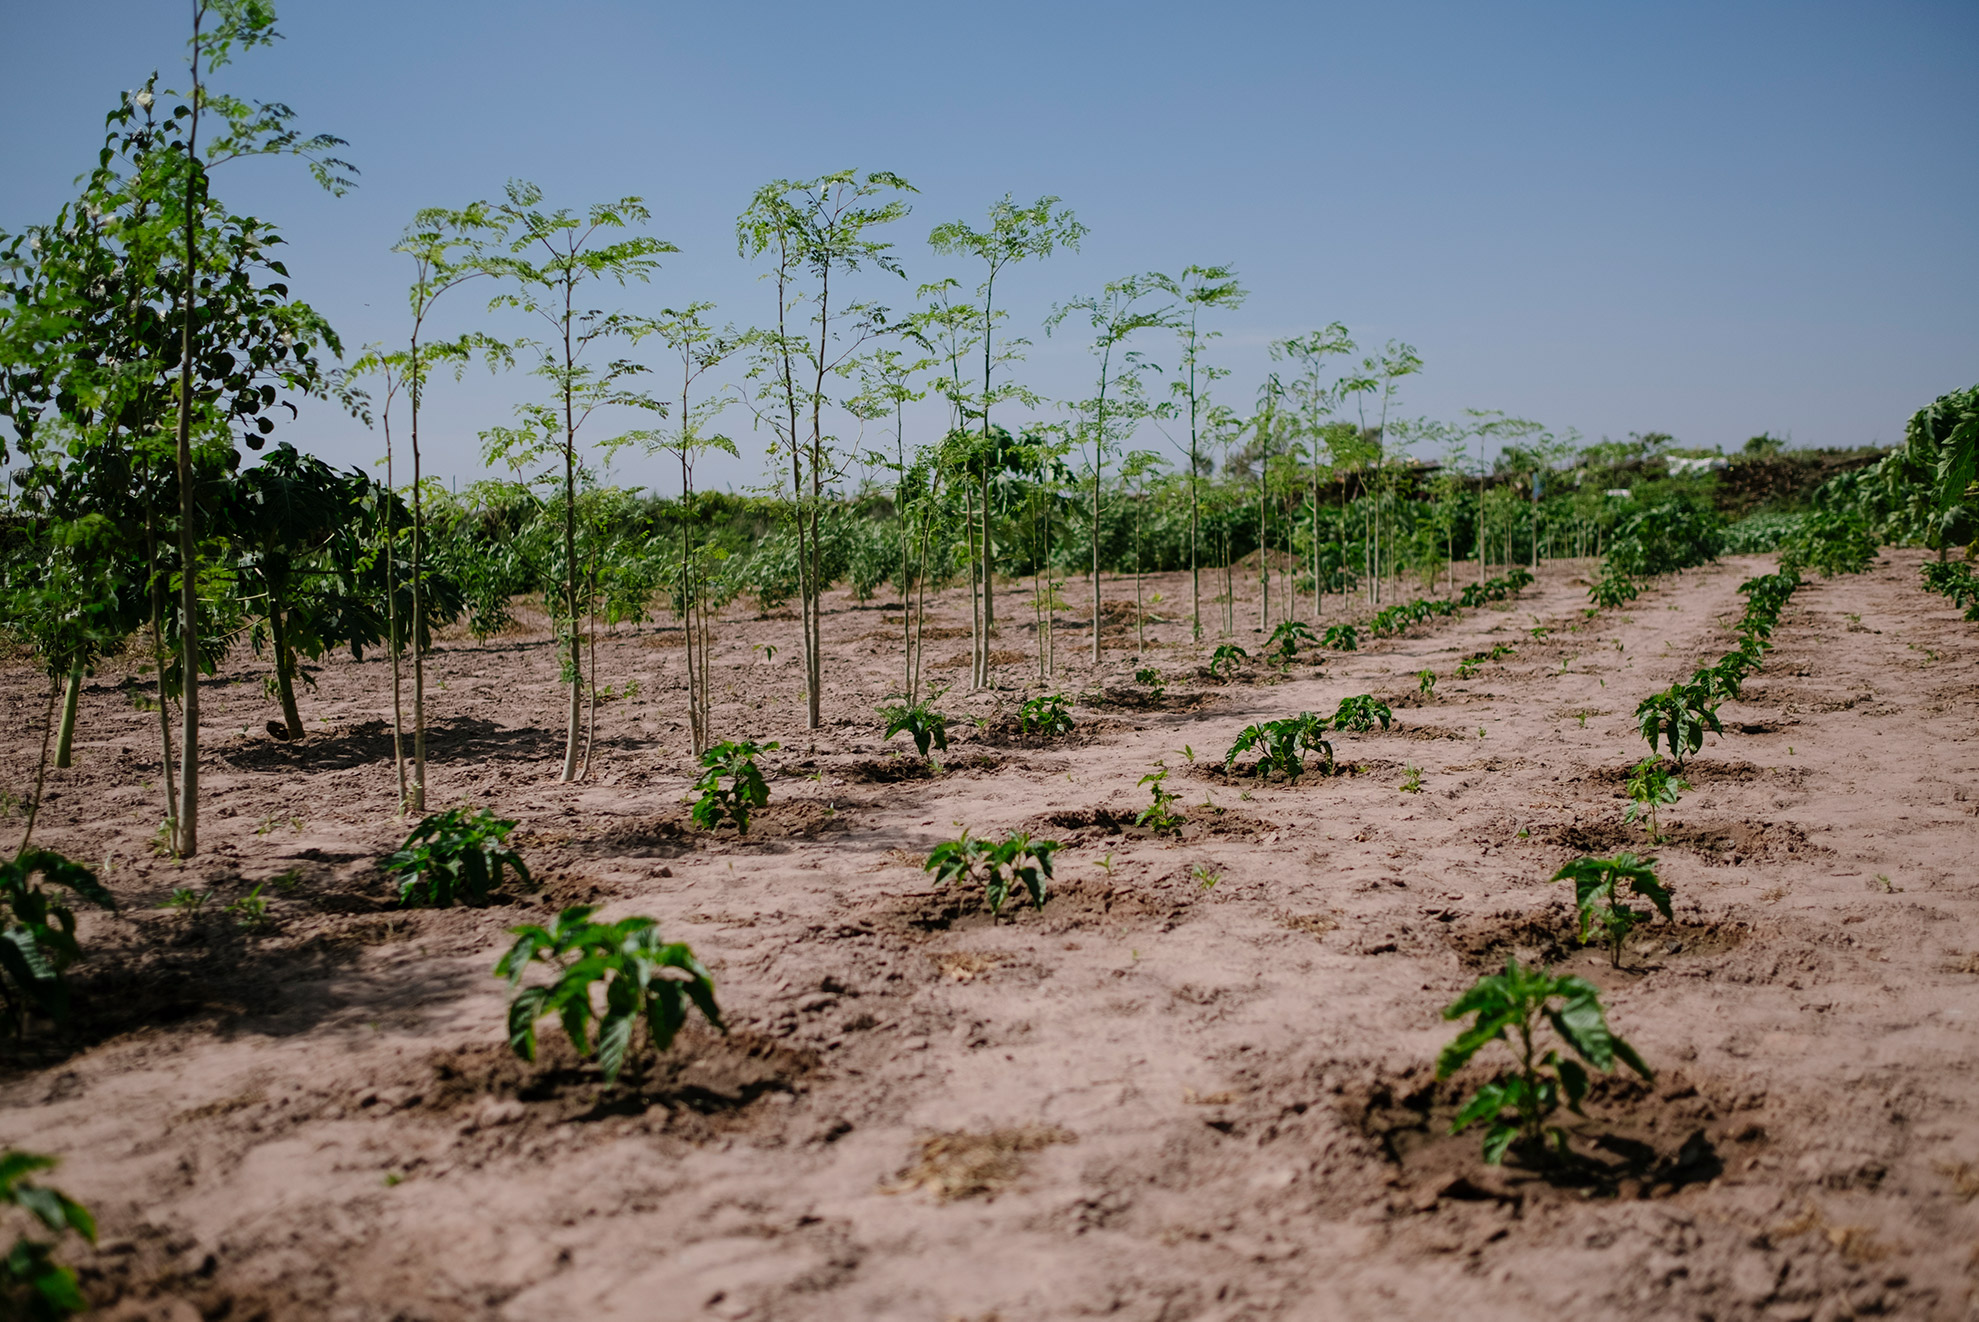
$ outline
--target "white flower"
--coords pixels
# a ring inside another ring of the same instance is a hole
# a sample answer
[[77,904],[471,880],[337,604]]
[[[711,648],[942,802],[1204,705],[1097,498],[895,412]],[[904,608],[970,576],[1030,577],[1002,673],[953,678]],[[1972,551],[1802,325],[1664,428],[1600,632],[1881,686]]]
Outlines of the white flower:
[[148,108],[153,104],[154,96],[149,90],[137,92],[133,99],[140,108]]

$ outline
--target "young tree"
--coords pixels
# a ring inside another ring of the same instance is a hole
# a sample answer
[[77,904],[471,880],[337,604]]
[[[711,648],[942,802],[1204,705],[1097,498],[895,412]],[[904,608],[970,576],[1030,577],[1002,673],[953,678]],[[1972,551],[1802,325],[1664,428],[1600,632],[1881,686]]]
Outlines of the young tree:
[[[1029,207],[1016,205],[1008,194],[990,208],[987,227],[979,231],[961,220],[940,224],[929,234],[929,245],[939,255],[972,257],[982,263],[983,277],[978,287],[982,365],[982,390],[972,396],[958,396],[955,402],[964,420],[975,419],[985,451],[990,447],[991,412],[995,404],[1009,398],[1035,404],[1035,397],[1014,382],[994,383],[995,369],[1018,359],[1024,340],[1007,338],[999,347],[994,331],[999,318],[995,305],[995,283],[1006,266],[1051,255],[1060,246],[1076,251],[1087,230],[1055,196],[1042,197]],[[982,598],[973,681],[978,688],[988,683],[988,638],[995,628],[994,591],[994,550],[991,530],[990,467],[986,463],[981,470],[981,550]]]
[[[892,420],[894,448],[892,457],[878,451],[868,452],[866,462],[894,473],[894,511],[898,523],[899,569],[896,581],[901,597],[903,637],[903,692],[910,707],[915,702],[913,664],[914,625],[911,607],[913,576],[912,536],[909,509],[916,485],[905,442],[904,412],[906,405],[923,399],[929,391],[914,387],[935,364],[931,357],[912,358],[891,347],[879,347],[858,362],[861,389],[845,406],[863,421]],[[910,318],[907,343],[916,345]]]
[[[1421,371],[1422,360],[1413,346],[1390,340],[1380,353],[1364,357],[1356,370],[1341,381],[1342,393],[1354,399],[1361,437],[1371,443],[1372,486],[1368,508],[1368,570],[1372,603],[1379,605],[1382,598],[1382,577],[1389,570],[1391,557],[1383,554],[1384,527],[1380,517],[1380,496],[1383,490],[1388,450],[1385,432],[1389,413],[1398,396],[1400,380]],[[1371,428],[1367,419],[1370,396],[1376,405],[1376,420]]]
[[1286,410],[1290,413],[1297,436],[1305,442],[1313,533],[1311,546],[1315,615],[1323,613],[1324,576],[1322,571],[1318,516],[1322,470],[1326,467],[1323,451],[1327,426],[1341,398],[1338,383],[1327,379],[1325,361],[1332,356],[1353,353],[1356,348],[1344,324],[1336,321],[1318,330],[1273,342],[1269,347],[1271,360],[1288,364],[1290,369],[1279,378]]
[[[846,373],[863,343],[884,328],[884,310],[864,301],[835,302],[834,281],[871,267],[905,278],[889,244],[868,232],[906,216],[910,210],[902,194],[916,191],[896,173],[842,170],[805,181],[776,180],[760,188],[737,222],[738,249],[749,260],[769,258],[777,302],[776,327],[755,333],[756,355],[748,375],[761,383],[754,398],[757,419],[770,426],[789,465],[798,550],[808,729],[822,726],[822,556],[819,537],[826,489],[839,475],[835,441],[823,428],[827,378]],[[800,303],[810,303],[809,327],[793,325]]]
[[717,330],[703,318],[715,305],[702,301],[688,304],[684,309],[664,309],[653,328],[678,360],[679,395],[674,427],[646,438],[647,448],[667,451],[678,460],[681,480],[679,585],[676,600],[685,643],[690,735],[693,754],[698,757],[712,745],[711,665],[712,629],[706,587],[710,569],[705,548],[696,543],[693,474],[696,461],[710,450],[740,456],[732,439],[707,430],[732,399],[719,390],[697,400],[692,396],[696,382],[736,353],[744,342],[731,325]]
[[1210,404],[1212,384],[1230,372],[1203,359],[1208,347],[1222,332],[1202,330],[1199,319],[1204,311],[1235,311],[1247,297],[1231,265],[1190,266],[1176,277],[1159,276],[1163,288],[1181,305],[1173,323],[1181,356],[1170,384],[1171,397],[1188,423],[1188,471],[1190,495],[1190,569],[1192,584],[1192,630],[1197,642],[1202,636],[1200,600],[1200,562],[1201,480],[1206,474],[1206,459],[1202,447],[1202,431]]
[[1140,275],[1109,282],[1099,294],[1056,306],[1045,323],[1049,332],[1075,314],[1081,314],[1091,337],[1087,346],[1097,363],[1096,393],[1088,399],[1069,404],[1077,420],[1077,441],[1091,446],[1091,547],[1093,624],[1092,661],[1096,668],[1101,661],[1102,609],[1100,580],[1101,500],[1103,474],[1107,452],[1120,448],[1150,411],[1142,383],[1145,372],[1158,369],[1137,350],[1127,349],[1126,342],[1137,331],[1172,326],[1170,306],[1146,307],[1147,301],[1167,289],[1159,275]]
[[[488,462],[503,461],[518,469],[547,458],[555,465],[543,478],[562,481],[562,646],[569,697],[562,782],[578,780],[586,693],[582,616],[590,614],[579,594],[580,568],[577,545],[580,431],[599,409],[631,409],[664,418],[668,406],[632,384],[647,369],[626,358],[595,362],[595,353],[650,331],[650,322],[620,311],[582,306],[579,301],[593,281],[646,282],[659,265],[659,256],[679,249],[652,236],[635,235],[606,242],[607,235],[650,221],[650,211],[636,195],[593,205],[581,214],[568,209],[542,210],[542,190],[532,183],[511,181],[504,201],[486,211],[502,239],[475,238],[471,262],[513,287],[490,302],[490,309],[513,308],[532,316],[546,331],[540,338],[523,337],[512,347],[535,355],[533,374],[548,382],[551,400],[518,406],[519,426],[494,428],[481,434]],[[631,441],[622,435],[597,444],[607,452]]]

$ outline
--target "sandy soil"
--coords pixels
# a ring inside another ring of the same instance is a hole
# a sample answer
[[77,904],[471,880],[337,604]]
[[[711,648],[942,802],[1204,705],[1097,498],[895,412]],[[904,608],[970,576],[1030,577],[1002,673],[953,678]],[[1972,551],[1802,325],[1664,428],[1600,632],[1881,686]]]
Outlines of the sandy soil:
[[[434,662],[434,801],[487,803],[522,822],[516,837],[544,886],[484,910],[399,912],[375,862],[397,842],[383,664],[324,665],[299,746],[269,739],[261,668],[246,658],[208,688],[206,852],[184,868],[155,858],[157,736],[114,665],[86,692],[76,770],[53,775],[41,838],[107,869],[122,912],[88,915],[73,1034],[34,1036],[0,1075],[0,1142],[62,1156],[59,1183],[98,1211],[102,1247],[71,1254],[113,1318],[1057,1319],[1970,1317],[1979,1225],[1979,914],[1974,888],[1979,636],[1916,582],[1917,553],[1893,552],[1862,577],[1808,583],[1787,608],[1770,661],[1695,762],[1660,855],[1678,920],[1645,929],[1620,970],[1571,941],[1566,888],[1546,879],[1577,853],[1631,845],[1620,773],[1644,751],[1627,718],[1637,699],[1726,650],[1749,557],[1662,581],[1626,611],[1583,618],[1585,564],[1552,563],[1520,598],[1309,664],[1214,684],[1173,621],[1152,628],[1170,686],[1159,703],[1135,698],[1131,632],[1115,628],[1103,686],[1074,658],[1090,633],[1063,626],[1060,687],[1087,694],[1074,737],[1036,747],[999,732],[1027,674],[1028,622],[1005,628],[1007,691],[944,698],[965,724],[939,775],[880,743],[872,709],[893,686],[888,609],[832,602],[827,728],[801,730],[795,620],[736,617],[723,626],[721,731],[779,740],[771,807],[744,841],[687,825],[677,633],[655,625],[602,641],[602,679],[640,690],[603,707],[592,783],[560,787],[557,669],[540,634],[446,645]],[[1562,962],[1603,985],[1613,1022],[1660,1071],[1654,1085],[1604,1081],[1573,1130],[1585,1163],[1567,1175],[1480,1166],[1474,1135],[1445,1136],[1457,1086],[1432,1080],[1444,1004],[1509,951]],[[489,972],[509,927],[580,900],[653,916],[711,963],[733,1034],[690,1033],[671,1056],[609,1090],[565,1051],[527,1068],[502,1047],[502,985]],[[1345,775],[1257,785],[1210,767],[1241,726],[1366,691],[1389,698],[1398,728],[1338,740]],[[971,897],[934,890],[918,861],[961,822],[978,832],[1024,827],[1064,841],[1055,899],[998,923]],[[19,664],[4,673],[6,788],[29,783],[46,689]],[[1131,825],[1155,760],[1172,767],[1191,825],[1165,840]],[[224,907],[263,882],[268,924],[244,931]],[[938,676],[966,675],[966,637],[930,645]],[[157,908],[175,885],[211,890],[193,918]],[[1502,641],[1518,650],[1458,682],[1456,661]]]

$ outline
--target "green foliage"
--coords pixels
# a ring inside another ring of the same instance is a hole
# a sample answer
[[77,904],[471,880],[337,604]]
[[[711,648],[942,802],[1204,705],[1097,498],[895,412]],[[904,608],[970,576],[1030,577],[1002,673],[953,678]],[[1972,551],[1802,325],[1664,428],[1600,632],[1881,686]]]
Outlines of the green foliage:
[[1068,709],[1069,701],[1065,694],[1037,695],[1025,701],[1019,708],[1018,721],[1020,733],[1027,735],[1038,735],[1048,738],[1070,734],[1075,727],[1075,723]]
[[173,889],[170,896],[160,907],[178,912],[189,917],[198,913],[207,898],[207,892],[193,890],[187,887],[178,887]]
[[72,910],[49,894],[39,882],[60,887],[102,908],[115,910],[115,901],[90,870],[50,850],[29,850],[0,866],[0,1005],[12,1034],[21,1035],[29,1011],[39,1013],[59,1023],[66,1021],[70,1003],[65,971],[81,954]]
[[1562,867],[1552,880],[1571,880],[1575,887],[1579,938],[1585,945],[1598,925],[1610,948],[1613,964],[1619,968],[1623,945],[1631,930],[1646,919],[1622,897],[1621,889],[1625,884],[1633,897],[1647,899],[1667,921],[1672,917],[1669,892],[1659,881],[1654,870],[1655,859],[1623,853],[1611,858],[1581,858]]
[[1722,733],[1722,726],[1716,713],[1717,697],[1710,687],[1695,683],[1680,683],[1642,700],[1634,712],[1640,733],[1654,754],[1662,743],[1680,768],[1686,759],[1700,749],[1707,731]]
[[1628,573],[1609,567],[1589,590],[1589,600],[1599,608],[1618,608],[1637,598],[1640,594],[1640,587]]
[[1162,696],[1165,686],[1160,671],[1154,667],[1141,667],[1135,671],[1134,676],[1136,682],[1151,690],[1152,696],[1158,699]]
[[1321,645],[1329,649],[1339,651],[1358,651],[1358,632],[1355,626],[1351,624],[1330,625],[1324,632]]
[[[518,939],[493,970],[509,984],[508,1036],[511,1049],[524,1060],[536,1059],[536,1023],[546,1015],[556,1015],[580,1056],[596,1056],[608,1085],[614,1082],[633,1051],[634,1038],[642,1022],[653,1050],[666,1052],[685,1021],[690,1004],[716,1029],[727,1032],[715,1000],[712,978],[685,942],[663,943],[654,919],[632,916],[610,924],[590,921],[596,906],[580,905],[563,910],[550,929],[527,924],[510,929]],[[546,964],[554,976],[548,985],[520,985],[531,965]],[[599,1014],[593,999],[593,987],[602,983],[603,1012]]]
[[1621,573],[1633,578],[1648,577],[1705,564],[1717,558],[1722,521],[1712,510],[1686,500],[1673,500],[1654,505],[1625,519],[1608,544],[1603,574]]
[[1405,766],[1405,773],[1403,782],[1399,788],[1401,793],[1420,793],[1422,789],[1422,769],[1418,766],[1411,764]]
[[1954,606],[1965,608],[1965,619],[1979,622],[1979,577],[1974,576],[1969,566],[1960,562],[1946,561],[1942,562],[1927,562],[1922,569],[1922,579],[1927,589],[1950,598]]
[[1426,696],[1432,696],[1435,685],[1437,681],[1437,677],[1431,669],[1425,668],[1418,672],[1419,694]]
[[1360,734],[1368,733],[1377,722],[1384,731],[1391,726],[1392,712],[1388,705],[1368,694],[1361,694],[1342,699],[1330,723],[1334,729]]
[[[1563,1103],[1578,1116],[1588,1089],[1587,1065],[1608,1074],[1618,1060],[1646,1080],[1654,1076],[1633,1047],[1609,1028],[1596,986],[1583,979],[1525,967],[1509,957],[1504,972],[1483,977],[1442,1013],[1445,1020],[1475,1017],[1438,1056],[1436,1077],[1447,1079],[1493,1041],[1504,1041],[1518,1061],[1514,1071],[1500,1073],[1467,1100],[1452,1123],[1452,1134],[1484,1122],[1483,1158],[1489,1164],[1498,1164],[1516,1140],[1536,1158],[1545,1154],[1548,1139],[1555,1153],[1568,1152],[1565,1131],[1547,1123]],[[1538,1033],[1546,1025],[1572,1054],[1542,1046]]]
[[252,930],[262,927],[268,920],[268,901],[261,893],[264,888],[265,883],[254,886],[247,895],[238,898],[226,905],[226,912],[233,915],[237,926],[243,929]]
[[1330,771],[1333,764],[1333,746],[1323,737],[1328,723],[1312,712],[1302,712],[1295,716],[1244,727],[1223,760],[1227,773],[1240,756],[1253,750],[1261,750],[1262,756],[1253,773],[1262,777],[1274,771],[1294,780],[1305,772],[1304,753],[1319,752]]
[[757,755],[778,749],[780,744],[774,741],[765,745],[744,741],[721,741],[709,748],[700,758],[704,772],[691,788],[699,797],[692,802],[691,820],[703,829],[716,830],[725,821],[732,823],[740,834],[746,834],[751,813],[767,806],[770,797],[767,783],[755,761]]
[[1295,660],[1301,648],[1316,646],[1320,640],[1305,623],[1295,620],[1284,620],[1276,627],[1267,644],[1278,664],[1286,665]]
[[1155,768],[1140,779],[1136,786],[1149,786],[1152,802],[1137,815],[1135,823],[1160,835],[1178,831],[1186,820],[1186,816],[1171,807],[1181,796],[1165,789],[1165,781],[1169,773],[1163,761],[1157,760]]
[[1035,839],[1023,832],[1014,832],[998,843],[970,835],[966,829],[958,839],[939,844],[929,855],[923,869],[933,873],[938,884],[963,884],[980,880],[993,915],[998,915],[1014,890],[1021,886],[1033,908],[1041,910],[1048,896],[1048,884],[1052,876],[1052,854],[1061,847],[1057,841]]
[[1882,540],[1877,531],[1867,520],[1854,512],[1817,509],[1803,516],[1797,529],[1782,541],[1779,564],[1783,571],[1816,570],[1825,578],[1863,572],[1877,558]]
[[383,870],[398,877],[401,905],[446,908],[457,902],[485,906],[491,893],[502,885],[504,868],[511,869],[525,885],[533,879],[520,856],[504,844],[517,822],[499,818],[486,808],[469,811],[461,806],[427,817],[413,829],[400,849],[386,859]]
[[1459,604],[1465,607],[1476,607],[1491,602],[1501,601],[1515,595],[1533,582],[1533,574],[1525,567],[1515,567],[1506,574],[1480,584],[1475,582],[1466,585],[1458,598]]
[[1652,756],[1644,759],[1633,768],[1626,783],[1626,792],[1633,802],[1625,815],[1625,822],[1633,822],[1640,816],[1646,817],[1649,842],[1654,845],[1659,839],[1657,813],[1659,806],[1670,806],[1679,802],[1680,792],[1692,788],[1689,784],[1663,766],[1661,759]]
[[[19,1236],[0,1265],[0,1316],[34,1322],[68,1317],[87,1308],[72,1270],[53,1260],[54,1244]],[[89,1210],[60,1191],[27,1178],[34,1173],[55,1168],[54,1158],[15,1150],[0,1151],[0,1204],[23,1210],[58,1235],[72,1230],[93,1244],[96,1240],[96,1225]]]
[[1459,602],[1444,599],[1422,598],[1389,606],[1376,614],[1370,621],[1371,632],[1377,637],[1390,637],[1399,634],[1411,626],[1431,618],[1453,615],[1459,608]]
[[1225,681],[1233,677],[1237,664],[1241,661],[1247,661],[1251,658],[1246,650],[1234,643],[1224,643],[1218,645],[1214,650],[1209,666],[1211,676]]
[[921,757],[928,757],[930,747],[946,751],[948,747],[947,727],[948,719],[943,713],[935,710],[932,704],[941,695],[937,693],[915,702],[888,704],[877,709],[886,722],[883,739],[888,740],[903,732],[908,733]]

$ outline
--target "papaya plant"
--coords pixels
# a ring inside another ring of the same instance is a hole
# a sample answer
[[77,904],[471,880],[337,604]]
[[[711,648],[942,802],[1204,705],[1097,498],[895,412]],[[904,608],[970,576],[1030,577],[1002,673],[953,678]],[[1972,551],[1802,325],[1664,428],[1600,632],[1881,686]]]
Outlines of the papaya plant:
[[1674,805],[1679,801],[1680,793],[1691,788],[1690,784],[1664,767],[1660,758],[1652,756],[1644,759],[1633,768],[1626,783],[1626,792],[1633,802],[1625,815],[1625,823],[1632,823],[1640,817],[1645,817],[1649,842],[1653,845],[1661,841],[1657,813],[1658,807]]
[[1256,749],[1263,753],[1253,772],[1261,777],[1275,771],[1295,780],[1305,772],[1304,754],[1315,751],[1323,757],[1329,770],[1333,763],[1333,746],[1323,737],[1327,725],[1326,720],[1310,712],[1302,712],[1296,716],[1254,724],[1244,728],[1226,754],[1224,764],[1227,773],[1241,755]]
[[37,883],[37,879],[62,888],[102,908],[115,910],[115,900],[89,869],[49,850],[28,850],[0,866],[0,1009],[16,1038],[24,1031],[28,1012],[38,1012],[60,1024],[67,1019],[70,1001],[65,971],[81,954],[73,911]]
[[[635,1038],[642,1023],[653,1051],[668,1051],[692,1006],[718,1031],[727,1032],[716,1002],[712,978],[685,942],[663,942],[653,918],[632,916],[609,924],[591,921],[597,906],[581,905],[564,909],[549,928],[526,924],[510,929],[517,939],[494,969],[509,984],[508,1038],[511,1049],[524,1060],[534,1061],[537,1047],[536,1023],[545,1016],[556,1015],[580,1057],[596,1057],[608,1085],[614,1083],[633,1051]],[[538,962],[551,968],[552,982],[524,987],[523,979]],[[599,1010],[592,994],[601,984],[603,1009]]]
[[1389,729],[1392,721],[1392,712],[1388,705],[1369,694],[1361,694],[1342,699],[1330,723],[1334,729],[1360,734],[1367,733],[1378,723],[1383,730]]
[[403,846],[384,861],[383,869],[399,879],[401,905],[446,908],[458,902],[478,906],[485,904],[502,883],[505,868],[526,885],[533,881],[523,859],[504,843],[518,822],[500,818],[484,807],[470,813],[465,807],[456,807],[426,818],[410,832]]
[[1296,620],[1284,620],[1276,627],[1267,644],[1277,665],[1288,665],[1296,659],[1301,649],[1318,645],[1320,640],[1304,622]]
[[1018,722],[1020,733],[1027,735],[1038,735],[1048,738],[1070,734],[1075,727],[1075,723],[1068,709],[1068,698],[1063,694],[1033,696],[1019,707]]
[[[0,1259],[0,1316],[31,1322],[63,1318],[82,1312],[87,1307],[73,1270],[53,1259],[55,1245],[23,1235],[16,1238],[4,1259]],[[55,1168],[55,1158],[16,1150],[0,1151],[0,1205],[11,1206],[28,1214],[58,1235],[72,1230],[92,1244],[96,1241],[96,1224],[89,1210],[57,1189],[32,1181],[30,1175]]]
[[1320,644],[1329,649],[1339,651],[1358,651],[1358,634],[1354,625],[1350,624],[1330,625],[1325,631]]
[[1553,876],[1553,881],[1571,880],[1575,887],[1579,939],[1586,945],[1597,925],[1610,949],[1613,966],[1620,967],[1622,947],[1632,929],[1646,918],[1623,899],[1622,888],[1626,884],[1632,896],[1648,900],[1668,921],[1672,916],[1670,894],[1657,878],[1654,858],[1640,858],[1626,851],[1611,858],[1584,857],[1566,865]]
[[1226,681],[1232,677],[1239,662],[1250,660],[1249,653],[1235,643],[1222,643],[1215,648],[1208,667],[1212,677]]
[[1679,770],[1687,758],[1700,750],[1706,732],[1722,733],[1722,725],[1717,715],[1715,696],[1709,687],[1696,684],[1679,684],[1645,699],[1636,708],[1635,715],[1640,733],[1654,754],[1661,743],[1667,747]]
[[722,741],[710,747],[700,760],[705,771],[692,788],[700,796],[692,802],[691,818],[696,825],[709,830],[716,830],[725,820],[734,824],[740,834],[746,834],[751,813],[767,806],[769,799],[767,783],[755,760],[758,755],[779,749],[778,741],[760,745],[752,741]]
[[945,752],[948,747],[947,729],[948,718],[932,706],[944,689],[918,701],[894,703],[877,708],[886,723],[883,738],[887,741],[904,732],[910,736],[920,756],[927,758],[931,747]]
[[1052,854],[1061,847],[1057,841],[1036,839],[1023,832],[1012,832],[999,843],[971,836],[966,828],[958,839],[940,843],[930,853],[923,870],[933,873],[938,884],[964,884],[980,880],[994,917],[1020,886],[1034,909],[1042,909],[1048,897],[1048,887],[1052,874]]
[[[1618,1060],[1647,1081],[1654,1075],[1633,1047],[1609,1028],[1597,987],[1586,979],[1522,965],[1510,956],[1503,972],[1482,977],[1442,1014],[1447,1022],[1471,1016],[1473,1021],[1438,1055],[1436,1078],[1448,1079],[1494,1041],[1504,1042],[1516,1058],[1516,1069],[1500,1072],[1465,1101],[1451,1125],[1453,1135],[1481,1122],[1486,1126],[1482,1151],[1486,1164],[1498,1165],[1516,1142],[1535,1159],[1569,1154],[1566,1131],[1548,1122],[1563,1104],[1578,1116],[1589,1085],[1588,1067],[1609,1074]],[[1541,1030],[1549,1025],[1562,1047],[1542,1047]]]

